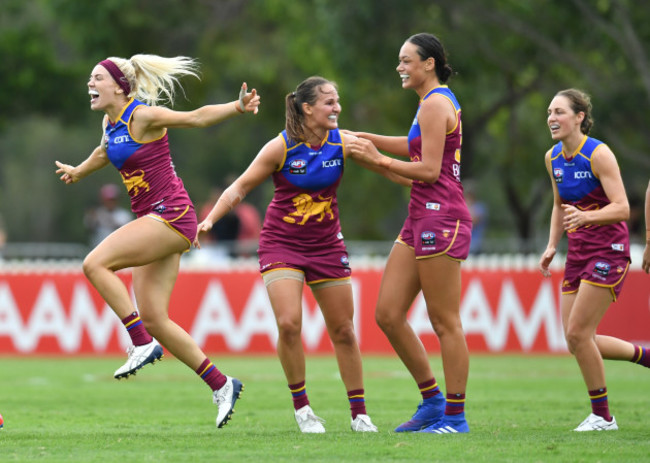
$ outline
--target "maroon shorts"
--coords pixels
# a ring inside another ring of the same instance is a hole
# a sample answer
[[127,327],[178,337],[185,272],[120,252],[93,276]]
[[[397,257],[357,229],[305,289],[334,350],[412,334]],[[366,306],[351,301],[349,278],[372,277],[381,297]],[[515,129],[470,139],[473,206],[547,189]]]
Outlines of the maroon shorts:
[[262,275],[275,270],[284,269],[291,269],[301,271],[305,276],[305,280],[308,285],[325,281],[349,278],[351,274],[347,250],[341,242],[341,246],[332,247],[317,253],[311,253],[299,252],[294,249],[289,249],[275,246],[271,249],[265,249],[261,248],[258,250],[260,269]]
[[444,255],[457,260],[466,260],[469,254],[472,226],[471,222],[454,219],[429,216],[424,218],[414,219],[408,216],[398,237],[397,241],[405,244],[414,249],[416,258],[426,258]]
[[562,285],[562,294],[568,294],[577,292],[581,282],[584,281],[590,284],[611,289],[614,301],[618,298],[628,271],[630,260],[624,256],[618,257],[597,257],[583,261],[567,261],[565,265],[565,270],[564,279]]
[[142,214],[160,221],[166,224],[172,229],[188,241],[188,250],[196,236],[198,224],[196,214],[192,204],[186,204],[170,206],[163,203],[156,205],[149,213]]

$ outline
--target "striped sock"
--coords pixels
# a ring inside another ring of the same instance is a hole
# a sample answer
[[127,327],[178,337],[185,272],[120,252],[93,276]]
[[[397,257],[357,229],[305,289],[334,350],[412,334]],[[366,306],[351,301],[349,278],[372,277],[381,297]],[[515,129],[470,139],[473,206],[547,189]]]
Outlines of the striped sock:
[[609,411],[608,402],[607,387],[602,388],[590,391],[589,392],[593,414],[600,416],[607,421],[611,421],[612,419]]
[[305,381],[300,382],[292,385],[288,385],[291,392],[295,411],[303,407],[310,404],[306,390]]
[[440,394],[440,390],[435,380],[435,378],[431,378],[431,379],[424,382],[418,384],[418,387],[422,396],[422,399],[425,400]]
[[464,413],[465,399],[465,393],[460,393],[452,394],[448,393],[446,396],[446,402],[445,415],[458,415]]
[[138,346],[148,344],[152,342],[152,338],[146,330],[140,317],[137,311],[121,320],[127,331],[131,339],[134,346]]
[[634,355],[631,361],[644,366],[650,368],[650,355],[648,352],[647,348],[640,346],[634,345]]
[[365,404],[365,396],[364,389],[358,389],[356,390],[352,390],[347,392],[350,404],[350,408],[352,416],[352,419],[355,419],[357,415],[362,414],[364,415],[367,414]]
[[226,376],[216,368],[210,360],[207,357],[195,371],[213,391],[217,390],[224,386],[227,380]]

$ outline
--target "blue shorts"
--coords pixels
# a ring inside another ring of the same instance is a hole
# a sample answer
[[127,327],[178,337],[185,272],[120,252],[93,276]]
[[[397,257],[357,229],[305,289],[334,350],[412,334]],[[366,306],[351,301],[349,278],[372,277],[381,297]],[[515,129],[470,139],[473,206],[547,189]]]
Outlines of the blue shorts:
[[433,257],[444,255],[456,260],[464,260],[468,258],[470,248],[472,224],[470,221],[463,221],[455,219],[429,216],[417,219],[413,219],[408,216],[396,241],[405,244],[414,250],[417,259]]

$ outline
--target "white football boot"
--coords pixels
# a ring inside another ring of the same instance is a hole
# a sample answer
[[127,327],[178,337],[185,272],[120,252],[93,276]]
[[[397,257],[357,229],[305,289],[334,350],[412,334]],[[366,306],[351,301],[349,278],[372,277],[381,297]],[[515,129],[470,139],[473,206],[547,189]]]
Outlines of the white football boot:
[[127,350],[128,357],[126,363],[115,371],[114,376],[117,379],[128,378],[128,376],[136,374],[137,370],[150,363],[152,364],[163,358],[163,350],[159,343],[153,338],[151,342],[147,344],[139,346],[130,346]]
[[325,433],[325,429],[322,423],[326,422],[321,418],[315,415],[313,411],[309,405],[307,405],[295,411],[295,418],[302,433]]
[[359,414],[351,423],[351,429],[356,432],[378,432],[377,428],[372,422],[369,416],[365,414]]
[[591,413],[574,431],[582,432],[585,431],[602,431],[619,430],[615,419],[612,415],[612,421],[607,421],[602,417]]
[[241,396],[241,392],[244,388],[244,385],[238,379],[226,376],[227,380],[223,387],[213,392],[213,403],[217,405],[218,411],[216,422],[216,426],[220,428],[227,424],[234,412],[234,406],[237,400]]

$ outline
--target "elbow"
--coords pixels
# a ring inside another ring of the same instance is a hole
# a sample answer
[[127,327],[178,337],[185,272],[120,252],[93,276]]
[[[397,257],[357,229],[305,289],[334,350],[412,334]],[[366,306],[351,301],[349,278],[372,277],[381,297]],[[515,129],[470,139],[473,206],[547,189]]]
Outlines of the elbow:
[[622,209],[621,214],[623,218],[620,220],[624,221],[628,221],[630,218],[630,209],[629,204],[625,204],[625,205]]
[[440,171],[428,171],[424,173],[424,176],[421,180],[428,183],[434,183],[438,181],[440,175]]

